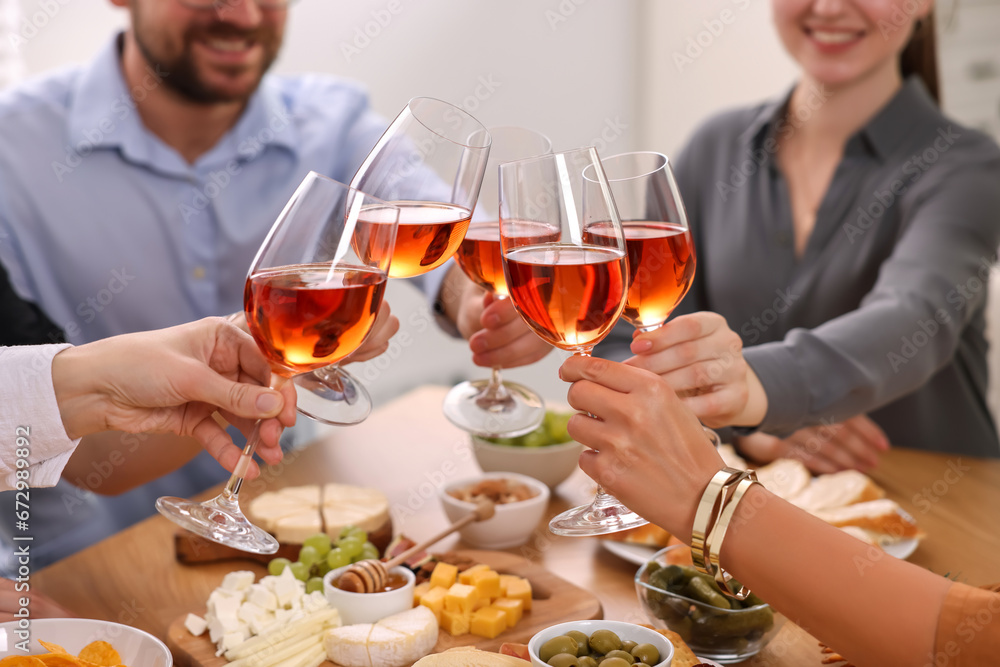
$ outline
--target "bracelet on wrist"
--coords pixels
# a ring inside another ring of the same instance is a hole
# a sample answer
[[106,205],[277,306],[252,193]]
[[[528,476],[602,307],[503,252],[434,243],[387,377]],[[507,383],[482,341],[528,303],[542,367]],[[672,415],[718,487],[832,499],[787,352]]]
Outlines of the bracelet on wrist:
[[730,589],[729,583],[732,578],[721,566],[719,561],[722,545],[737,506],[746,492],[753,484],[758,483],[755,472],[725,467],[715,474],[705,490],[698,506],[692,531],[692,559],[696,568],[714,578],[723,592],[732,597],[742,600],[749,596],[750,590],[743,586],[736,593]]

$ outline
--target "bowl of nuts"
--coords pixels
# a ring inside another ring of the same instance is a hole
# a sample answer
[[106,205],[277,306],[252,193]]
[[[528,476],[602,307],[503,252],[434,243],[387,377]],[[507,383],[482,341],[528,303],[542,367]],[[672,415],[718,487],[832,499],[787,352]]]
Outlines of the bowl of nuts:
[[487,498],[495,504],[495,513],[492,518],[467,525],[460,530],[461,539],[470,546],[487,549],[502,549],[524,544],[538,526],[545,512],[550,494],[548,486],[529,476],[508,472],[496,472],[454,482],[443,487],[439,495],[445,514],[452,523],[475,511],[477,499]]

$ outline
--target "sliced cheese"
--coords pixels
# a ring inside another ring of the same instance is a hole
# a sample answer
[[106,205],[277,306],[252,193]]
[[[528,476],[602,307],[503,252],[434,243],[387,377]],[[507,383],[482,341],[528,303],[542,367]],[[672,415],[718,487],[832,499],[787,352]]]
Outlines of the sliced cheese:
[[360,624],[340,627],[327,631],[323,641],[327,656],[330,660],[344,667],[400,667],[408,665],[430,653],[438,639],[438,624],[432,612],[424,607],[418,607],[387,617],[374,624]]
[[377,489],[351,486],[331,483],[324,486],[323,495],[322,517],[326,533],[335,540],[346,526],[352,525],[369,532],[375,531],[389,520],[389,504],[386,495]]
[[283,495],[277,492],[266,492],[253,500],[246,506],[246,513],[251,522],[272,533],[274,532],[276,522],[283,517],[297,514],[309,509],[299,498]]
[[367,646],[368,637],[373,628],[373,624],[358,624],[339,627],[327,631],[324,637],[323,642],[327,657],[333,662],[344,667],[372,667]]
[[321,517],[315,509],[305,509],[299,512],[281,517],[276,520],[272,532],[279,542],[293,544],[300,544],[310,537],[322,531]]

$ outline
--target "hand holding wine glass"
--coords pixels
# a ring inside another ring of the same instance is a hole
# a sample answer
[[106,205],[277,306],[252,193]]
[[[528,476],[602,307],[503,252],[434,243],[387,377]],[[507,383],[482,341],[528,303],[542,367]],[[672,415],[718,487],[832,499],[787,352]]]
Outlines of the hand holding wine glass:
[[[291,377],[339,362],[359,347],[373,326],[383,298],[399,212],[396,207],[311,171],[293,195],[261,246],[248,274],[244,302],[250,332],[272,368],[272,387],[279,388]],[[222,493],[205,504],[167,496],[157,500],[157,509],[176,523],[204,537],[235,548],[258,553],[274,553],[278,547],[277,540],[248,521],[239,509],[238,494],[258,442],[261,422],[256,423],[233,474]]]

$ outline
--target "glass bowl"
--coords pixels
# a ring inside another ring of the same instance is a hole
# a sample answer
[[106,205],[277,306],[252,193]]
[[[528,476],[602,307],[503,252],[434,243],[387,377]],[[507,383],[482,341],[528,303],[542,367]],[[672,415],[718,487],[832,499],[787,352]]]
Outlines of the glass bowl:
[[[688,586],[695,568],[680,563],[690,563],[690,548],[684,545],[672,545],[659,551],[639,569],[635,577],[635,586],[639,600],[652,625],[658,628],[666,628],[678,633],[697,655],[725,664],[740,662],[758,653],[777,633],[785,619],[752,594],[744,603],[723,595],[708,575],[697,573],[692,576],[699,578],[727,602],[737,608],[723,609],[718,597],[710,596],[717,604],[710,604]],[[702,584],[696,584],[697,589],[706,590]]]

